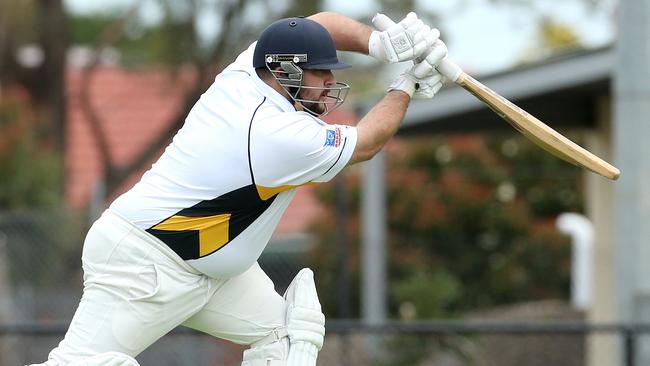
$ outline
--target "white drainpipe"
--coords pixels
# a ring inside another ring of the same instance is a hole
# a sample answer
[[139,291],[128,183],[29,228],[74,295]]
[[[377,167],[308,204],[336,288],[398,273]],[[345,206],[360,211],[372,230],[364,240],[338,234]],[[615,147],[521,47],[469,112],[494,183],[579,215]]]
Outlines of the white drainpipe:
[[583,215],[574,213],[564,213],[558,216],[556,224],[558,229],[562,232],[570,236],[572,240],[571,295],[571,302],[574,307],[581,310],[587,310],[591,304],[592,287],[594,231],[592,222]]

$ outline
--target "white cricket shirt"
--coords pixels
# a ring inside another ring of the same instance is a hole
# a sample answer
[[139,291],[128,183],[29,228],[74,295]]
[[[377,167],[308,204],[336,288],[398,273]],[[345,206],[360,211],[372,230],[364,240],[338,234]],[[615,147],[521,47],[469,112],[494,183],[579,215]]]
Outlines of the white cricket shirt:
[[305,184],[330,181],[347,164],[355,148],[357,135],[355,127],[328,124],[305,112],[295,110],[292,104],[260,79],[252,66],[254,43],[221,73],[194,106],[170,145],[133,188],[116,199],[109,209],[161,240],[196,270],[212,277],[230,277],[244,272],[258,259],[298,187]]

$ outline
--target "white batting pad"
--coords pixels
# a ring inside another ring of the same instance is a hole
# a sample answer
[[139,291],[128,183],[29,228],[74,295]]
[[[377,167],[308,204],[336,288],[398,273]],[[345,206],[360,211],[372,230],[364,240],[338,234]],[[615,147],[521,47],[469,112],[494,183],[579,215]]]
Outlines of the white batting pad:
[[68,365],[70,366],[140,366],[138,362],[133,358],[125,354],[116,352],[107,352],[91,357],[87,358],[83,360],[73,362]]
[[285,294],[285,298],[288,302],[287,319],[287,328],[289,335],[290,342],[289,355],[287,361],[287,366],[312,366],[316,365],[317,353],[322,348],[325,331],[325,318],[322,312],[313,277],[313,272],[307,268],[303,268],[296,276],[288,288]]
[[277,341],[259,346],[254,346],[249,349],[244,351],[242,366],[287,366],[287,355],[289,348],[289,342],[286,337]]

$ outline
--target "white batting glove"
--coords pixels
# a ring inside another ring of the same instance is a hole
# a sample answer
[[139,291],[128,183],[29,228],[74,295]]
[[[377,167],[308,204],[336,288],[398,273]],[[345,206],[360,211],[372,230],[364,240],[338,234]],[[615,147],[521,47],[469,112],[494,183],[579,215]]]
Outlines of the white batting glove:
[[415,60],[414,75],[419,78],[423,78],[432,73],[436,73],[438,70],[434,70],[447,55],[448,51],[446,46],[444,42],[438,39],[422,56]]
[[440,89],[446,80],[435,68],[447,54],[447,47],[442,41],[438,40],[423,58],[403,73],[389,86],[388,91],[395,90],[400,90],[406,93],[413,98],[432,98]]
[[414,75],[414,70],[417,65],[414,65],[404,72],[391,84],[387,90],[389,92],[395,90],[399,90],[404,92],[412,98],[423,99],[431,99],[440,89],[442,87],[445,80],[443,76],[437,72],[430,74],[423,78],[419,78]]
[[414,59],[420,56],[428,49],[432,46],[439,37],[440,33],[437,29],[431,28],[423,23],[414,12],[410,12],[405,18],[398,23],[391,26],[384,31],[372,31],[369,41],[369,55],[381,61],[393,63]]
[[440,90],[446,81],[446,78],[439,73],[436,72],[435,74],[428,76],[424,78],[419,80],[419,88],[416,89],[413,95],[413,98],[418,99],[429,99],[433,98],[436,93]]

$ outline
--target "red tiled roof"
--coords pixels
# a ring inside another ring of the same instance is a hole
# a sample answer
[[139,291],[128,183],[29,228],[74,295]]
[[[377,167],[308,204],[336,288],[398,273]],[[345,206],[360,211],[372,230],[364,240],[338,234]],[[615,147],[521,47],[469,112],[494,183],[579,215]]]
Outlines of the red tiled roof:
[[[112,67],[101,67],[96,70],[90,85],[91,104],[97,112],[101,120],[112,156],[117,164],[125,164],[140,153],[143,149],[173,122],[173,117],[181,105],[184,94],[194,81],[195,74],[188,70],[182,71],[176,79],[169,72],[160,69],[128,70]],[[100,157],[96,142],[91,132],[87,118],[82,112],[79,94],[82,80],[81,69],[72,69],[67,73],[66,86],[68,108],[66,162],[66,202],[73,207],[81,207],[89,203],[93,190],[101,175]],[[323,213],[322,205],[315,199],[312,186],[301,187],[278,227],[277,232],[283,234],[304,232],[310,223]],[[342,109],[337,109],[325,120],[351,124],[355,118],[353,114]],[[130,178],[121,188],[120,193],[129,189],[150,166],[148,164]]]
[[[101,121],[113,159],[116,164],[125,164],[139,153],[149,142],[153,140],[173,122],[173,116],[181,105],[183,96],[187,88],[193,81],[193,73],[187,70],[180,73],[178,78],[174,78],[170,73],[159,69],[131,70],[109,67],[103,67],[96,70],[90,84],[90,102]],[[66,159],[66,202],[76,208],[88,203],[93,190],[101,175],[101,164],[97,144],[91,132],[90,125],[81,108],[80,95],[82,72],[78,69],[72,69],[67,72],[66,85],[66,93],[68,104]],[[142,168],[123,190],[128,189],[146,169]]]

